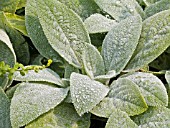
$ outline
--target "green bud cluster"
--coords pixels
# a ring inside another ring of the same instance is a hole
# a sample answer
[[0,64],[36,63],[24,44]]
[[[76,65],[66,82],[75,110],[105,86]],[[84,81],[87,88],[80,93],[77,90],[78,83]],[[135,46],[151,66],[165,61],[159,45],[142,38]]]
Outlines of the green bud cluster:
[[16,71],[19,71],[22,76],[24,76],[28,71],[29,70],[33,70],[38,73],[38,71],[48,67],[51,65],[52,61],[53,60],[49,59],[47,64],[45,65],[40,66],[36,65],[24,66],[23,64],[16,62],[18,63],[15,63],[14,67],[11,67],[3,61],[0,62],[0,77],[1,77],[6,74],[7,74],[10,80],[12,80],[13,76]]

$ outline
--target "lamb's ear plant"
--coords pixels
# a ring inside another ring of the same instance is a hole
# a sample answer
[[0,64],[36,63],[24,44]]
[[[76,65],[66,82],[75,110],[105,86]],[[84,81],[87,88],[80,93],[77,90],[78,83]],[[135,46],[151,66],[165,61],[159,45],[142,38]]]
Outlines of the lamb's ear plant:
[[3,0],[0,3],[0,100],[0,128],[18,128],[22,127],[29,128],[94,128],[98,127],[103,128],[170,128],[170,105],[169,101],[170,95],[170,66],[169,62],[170,58],[170,10],[169,6],[164,6],[170,4],[168,0],[26,0]]

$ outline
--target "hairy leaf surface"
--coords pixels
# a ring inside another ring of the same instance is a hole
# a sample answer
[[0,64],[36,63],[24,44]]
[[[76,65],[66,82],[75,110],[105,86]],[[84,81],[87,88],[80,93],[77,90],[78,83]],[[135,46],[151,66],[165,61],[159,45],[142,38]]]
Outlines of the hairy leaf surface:
[[10,112],[10,116],[12,127],[14,127],[14,128],[23,126],[29,123],[41,115],[47,112],[51,109],[52,109],[60,103],[66,96],[68,92],[68,89],[65,89],[52,87],[46,84],[34,83],[21,83],[18,88],[17,88],[11,101]]
[[114,109],[113,112],[109,118],[106,124],[105,128],[138,128],[138,127],[130,118],[127,113],[121,111],[117,109]]
[[102,33],[110,31],[117,23],[115,20],[109,19],[106,17],[98,13],[97,13],[95,14],[94,14],[87,18],[84,22],[85,25],[87,29],[90,34],[98,33]]
[[147,111],[140,115],[135,117],[134,120],[139,126],[139,128],[169,128],[170,126],[170,109],[163,107],[150,107]]
[[99,82],[92,80],[87,76],[76,73],[72,73],[70,79],[70,89],[72,100],[72,101],[77,112],[80,116],[87,112],[88,112],[100,102],[107,94],[109,90],[106,86]]
[[13,13],[14,14],[16,10],[17,6],[19,2],[19,0],[0,0],[0,11],[8,12],[9,13]]
[[3,89],[0,87],[0,128],[11,128],[10,117],[10,101],[6,95]]
[[83,63],[86,73],[92,78],[96,77],[94,76],[104,75],[105,73],[105,67],[103,59],[99,52],[94,46],[90,44],[86,44],[86,48],[84,50],[82,55]]
[[28,73],[26,73],[23,77],[18,70],[16,73],[15,71],[14,76],[14,80],[19,81],[37,81],[42,82],[40,81],[47,82],[55,84],[62,86],[64,86],[61,80],[61,79],[57,73],[56,73],[52,70],[48,68],[41,70],[40,69],[38,73],[37,73],[33,70],[29,70]]
[[82,21],[78,15],[66,6],[58,1],[52,0],[43,1],[41,0],[37,0],[37,5],[39,10],[38,12],[38,16],[44,32],[51,46],[70,64],[78,68],[81,68],[81,55],[86,43],[90,43],[89,35],[88,34],[84,26]]
[[41,25],[38,18],[37,12],[37,8],[36,1],[34,0],[30,0],[28,1],[27,2],[25,12],[26,13],[25,17],[26,23],[25,22],[26,26],[26,27],[28,34],[32,41],[34,45],[41,55],[49,59],[52,59],[55,63],[55,61],[59,61],[62,60],[58,53],[52,48],[47,39],[44,33]]
[[170,10],[166,10],[156,14],[146,19],[143,23],[143,27],[140,39],[137,47],[131,60],[127,66],[126,69],[129,70],[137,70],[148,64],[154,60],[170,46],[170,41],[169,43],[170,37]]
[[5,63],[11,65],[9,66],[14,66],[14,65],[16,61],[16,57],[15,53],[13,49],[13,47],[8,36],[4,30],[0,29],[0,53],[1,51],[0,57],[0,61],[4,61]]
[[105,38],[103,42],[102,49],[102,54],[104,59],[106,70],[107,71],[114,70],[117,72],[115,73],[120,73],[125,67],[128,62],[132,56],[133,52],[134,52],[136,47],[138,43],[138,40],[140,36],[142,27],[142,21],[140,17],[141,16],[132,16],[122,21],[118,24],[113,27],[108,33]]
[[127,114],[131,116],[140,114],[147,110],[147,105],[137,85],[131,81],[127,79],[123,78],[120,78],[112,83],[111,86],[110,91],[108,95],[109,98],[112,98],[113,102],[113,105],[117,108],[121,110],[126,112]]
[[136,0],[95,0],[95,1],[101,9],[109,14],[115,19],[118,21],[125,19],[128,17],[133,16],[140,14],[143,18],[144,14],[144,13],[142,9]]
[[132,74],[131,74],[126,77],[125,78],[129,79],[138,85],[141,92],[145,99],[147,104],[150,106],[167,106],[168,104],[168,97],[165,86],[164,85],[161,80],[157,77],[150,73],[147,73],[137,72]]

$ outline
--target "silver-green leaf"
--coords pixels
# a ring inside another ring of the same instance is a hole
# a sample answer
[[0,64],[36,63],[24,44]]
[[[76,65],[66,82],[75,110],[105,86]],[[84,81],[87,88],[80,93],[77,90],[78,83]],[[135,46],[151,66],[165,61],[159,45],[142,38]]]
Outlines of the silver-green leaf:
[[143,22],[143,26],[141,36],[137,47],[134,53],[134,54],[126,68],[126,70],[137,70],[148,64],[158,57],[161,54],[170,46],[170,10],[166,10],[156,14],[148,18]]
[[90,34],[101,33],[107,32],[111,30],[117,23],[115,20],[109,19],[106,17],[98,13],[92,15],[91,16],[86,19],[85,19],[84,23],[87,29]]
[[157,77],[150,73],[149,73],[135,72],[137,73],[130,74],[127,76],[125,76],[125,78],[129,79],[138,85],[141,92],[145,99],[147,104],[150,106],[167,106],[168,104],[168,97],[166,89],[164,85],[161,80]]
[[114,81],[111,85],[110,91],[108,95],[109,98],[112,98],[113,102],[113,105],[117,108],[121,110],[126,112],[129,116],[132,116],[140,114],[147,110],[147,105],[143,96],[140,91],[138,86],[136,84],[129,80],[124,78],[119,78],[118,80]]
[[78,68],[81,68],[81,55],[86,43],[90,43],[90,39],[82,21],[78,15],[66,6],[58,1],[54,0],[48,0],[44,1],[40,0],[37,0],[38,14],[39,19],[43,29],[45,36],[46,34],[47,39],[54,50],[58,52],[68,63]]
[[80,116],[87,112],[88,112],[100,102],[107,94],[109,90],[106,86],[99,82],[95,81],[91,79],[87,76],[76,73],[72,73],[70,79],[70,89],[72,101],[77,112]]
[[138,40],[140,36],[142,27],[142,19],[139,17],[141,16],[133,16],[121,21],[119,24],[115,25],[113,29],[109,31],[105,38],[103,42],[102,49],[102,54],[104,59],[106,70],[107,71],[114,70],[117,72],[115,73],[120,73],[125,67],[128,62],[132,56],[132,55],[135,50],[138,43]]
[[105,67],[103,59],[96,47],[90,44],[86,44],[86,48],[84,50],[82,55],[83,63],[86,73],[92,78],[97,77],[95,76],[104,75],[105,73]]
[[49,84],[31,83],[21,83],[18,88],[17,88],[11,101],[10,111],[10,115],[11,123],[13,128],[17,128],[25,125],[29,123],[41,115],[47,112],[57,106],[60,102],[64,100],[64,99],[67,95],[68,91],[67,87],[66,89],[61,88],[57,88],[47,85]]

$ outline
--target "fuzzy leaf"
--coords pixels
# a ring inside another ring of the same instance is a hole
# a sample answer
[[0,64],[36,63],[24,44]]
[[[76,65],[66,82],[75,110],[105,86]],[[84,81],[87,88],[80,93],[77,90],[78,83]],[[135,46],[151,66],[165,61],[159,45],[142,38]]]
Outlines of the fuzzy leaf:
[[26,6],[26,1],[28,0],[19,0],[19,2],[17,6],[17,9],[20,9]]
[[111,98],[105,97],[102,101],[93,108],[90,112],[95,115],[100,117],[109,118],[113,111],[113,109],[116,109],[113,104],[113,100]]
[[81,55],[86,43],[90,43],[90,39],[88,34],[79,16],[66,6],[58,1],[54,0],[48,0],[44,1],[40,0],[37,0],[38,12],[38,16],[44,32],[51,46],[70,64],[78,68],[81,68]]
[[135,122],[139,125],[140,125],[139,128],[169,128],[170,126],[170,109],[163,107],[150,107],[147,111],[140,115],[139,115],[134,118],[133,118]]
[[138,85],[141,92],[145,99],[147,104],[150,106],[167,106],[168,104],[168,97],[165,86],[164,85],[160,79],[152,74],[148,73],[137,72],[132,74],[131,74],[126,77],[125,78],[129,79]]
[[72,72],[74,72],[79,73],[79,69],[76,68],[71,65],[67,64],[65,68],[64,78],[69,79]]
[[146,19],[143,23],[143,27],[139,43],[131,60],[127,66],[126,69],[129,70],[137,70],[148,64],[154,60],[170,46],[170,41],[169,43],[170,37],[170,23],[169,25],[170,19],[170,10],[166,10],[156,14]]
[[159,1],[162,1],[160,0],[143,0],[146,5],[149,6]]
[[19,2],[19,0],[0,0],[0,11],[8,12],[9,13],[13,13],[14,14],[16,10],[16,8]]
[[7,75],[3,75],[5,76],[0,76],[0,88],[1,86],[3,90],[6,86],[7,87],[9,79]]
[[109,90],[106,86],[99,82],[92,80],[87,76],[76,73],[72,73],[70,79],[70,89],[72,100],[72,101],[77,112],[80,116],[87,112],[88,112],[100,102],[107,94]]
[[130,17],[122,21],[118,24],[114,26],[114,28],[110,31],[108,33],[105,38],[103,42],[102,49],[102,54],[104,59],[106,70],[106,71],[115,70],[117,74],[123,70],[130,59],[138,43],[138,40],[140,36],[142,27],[142,21],[140,17],[141,16],[132,16],[134,17]]
[[37,50],[38,50],[40,54],[48,59],[52,59],[54,62],[60,60],[62,60],[60,56],[58,54],[51,46],[47,40],[46,36],[45,36],[42,28],[38,18],[37,12],[37,8],[36,1],[34,0],[30,0],[28,1],[27,2],[25,12],[26,13],[25,16],[26,17],[25,20],[26,27],[28,34]]
[[145,15],[146,13],[145,18],[147,18],[153,15],[162,11],[170,9],[170,1],[168,0],[162,0],[158,2],[155,2],[157,3],[150,5],[152,6],[148,6],[145,10]]
[[82,56],[83,60],[83,64],[86,72],[91,78],[94,78],[95,76],[104,75],[105,73],[105,68],[103,59],[99,52],[94,46],[90,44],[86,44],[86,47],[83,52]]
[[147,105],[137,85],[131,81],[127,79],[123,78],[121,78],[115,81],[111,84],[111,88],[109,93],[108,96],[110,98],[112,98],[114,106],[119,109],[126,112],[127,113],[131,116],[140,114],[147,110]]
[[95,1],[100,8],[104,11],[111,15],[112,17],[118,21],[125,19],[128,17],[133,16],[140,14],[143,18],[144,14],[144,13],[142,9],[136,0],[95,0]]
[[40,81],[47,82],[55,84],[62,86],[64,86],[58,74],[54,72],[54,71],[48,68],[45,69],[41,70],[40,69],[38,73],[37,73],[33,70],[29,70],[28,73],[27,73],[23,76],[21,75],[19,71],[18,71],[14,73],[14,77],[13,79],[17,81],[37,81],[42,82]]
[[9,13],[5,13],[5,15],[7,19],[11,26],[22,33],[26,36],[27,36],[27,33],[25,25],[25,18],[23,16],[19,16],[14,14]]
[[0,128],[11,128],[10,117],[10,101],[7,97],[5,93],[0,86]]
[[87,18],[84,22],[85,25],[87,29],[90,34],[98,33],[102,33],[110,31],[117,23],[115,20],[108,19],[108,18],[98,13],[97,13],[95,14],[94,14]]
[[17,88],[11,101],[10,112],[10,116],[12,127],[17,128],[25,125],[29,123],[41,115],[52,109],[60,103],[66,96],[68,92],[68,89],[57,88],[50,86],[46,84],[34,83],[21,83],[18,88]]
[[130,118],[127,113],[121,111],[117,109],[114,109],[112,114],[109,118],[106,124],[105,128],[138,128],[138,127]]
[[95,0],[57,0],[63,3],[78,14],[82,19],[83,21],[91,15],[93,14],[101,11],[100,9],[94,1]]
[[165,78],[168,84],[170,85],[170,71],[166,71]]
[[16,61],[16,56],[14,52],[13,47],[8,36],[4,30],[0,29],[0,52],[1,50],[0,58],[0,62],[3,61],[7,64],[11,65],[9,66],[14,66],[14,65]]

